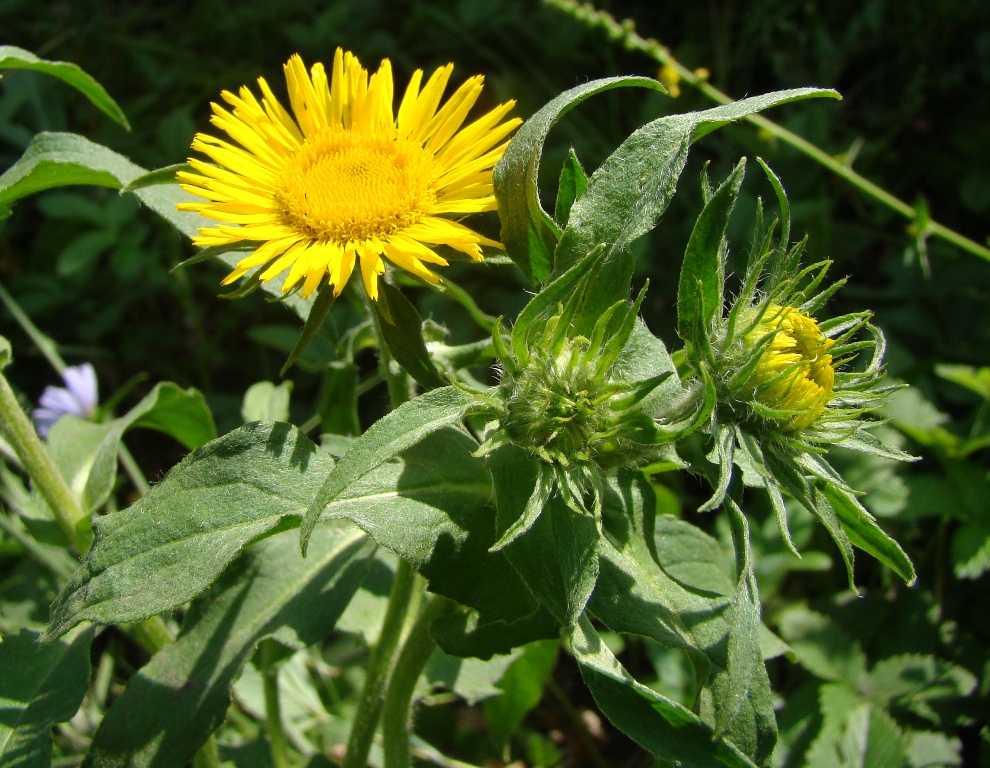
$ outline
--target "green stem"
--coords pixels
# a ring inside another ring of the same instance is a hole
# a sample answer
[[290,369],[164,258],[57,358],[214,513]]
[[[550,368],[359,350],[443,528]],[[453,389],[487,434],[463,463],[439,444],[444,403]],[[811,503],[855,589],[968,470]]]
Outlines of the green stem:
[[[669,49],[654,39],[639,36],[630,21],[620,23],[608,13],[596,9],[589,3],[580,3],[575,0],[543,0],[546,4],[559,10],[590,27],[602,29],[611,40],[618,42],[628,51],[643,53],[661,65],[673,69],[680,79],[698,90],[713,101],[722,105],[735,102],[731,97],[709,83],[706,76],[686,67],[673,56]],[[776,123],[760,115],[751,115],[741,119],[758,127],[811,158],[864,193],[916,224],[920,218],[915,208],[859,174],[850,167],[801,137]],[[990,261],[990,248],[983,245],[937,222],[928,220],[922,231],[915,234],[920,237],[934,236],[982,259]]]
[[368,755],[381,712],[387,678],[400,637],[415,583],[415,572],[410,564],[403,559],[399,559],[387,608],[377,643],[369,659],[367,674],[354,719],[342,768],[366,768]]
[[266,723],[274,768],[289,768],[290,762],[288,757],[287,744],[281,717],[278,681],[278,668],[275,662],[277,647],[273,640],[265,640],[261,649],[261,656],[263,687],[265,705]]
[[392,408],[395,408],[412,398],[412,392],[409,375],[394,362],[383,334],[381,324],[384,320],[371,299],[362,291],[367,311],[372,319],[376,335],[379,358],[379,371],[387,383]]
[[142,497],[148,493],[150,486],[143,472],[130,452],[121,440],[119,444],[119,460],[138,493]]
[[67,367],[58,352],[57,347],[53,340],[39,330],[4,287],[0,284],[0,298],[14,318],[31,339],[55,370],[61,375]]
[[435,647],[435,642],[428,632],[433,620],[449,612],[452,602],[441,596],[434,596],[422,610],[405,641],[390,678],[382,712],[384,762],[385,768],[410,768],[410,741],[413,695],[417,682]]
[[220,761],[218,747],[215,737],[211,735],[199,750],[195,756],[193,763],[194,768],[220,768]]
[[85,554],[93,540],[89,517],[78,505],[72,493],[48,455],[33,425],[18,403],[17,399],[5,376],[0,372],[0,428],[18,456],[25,470],[36,487],[48,503],[61,527],[78,554]]

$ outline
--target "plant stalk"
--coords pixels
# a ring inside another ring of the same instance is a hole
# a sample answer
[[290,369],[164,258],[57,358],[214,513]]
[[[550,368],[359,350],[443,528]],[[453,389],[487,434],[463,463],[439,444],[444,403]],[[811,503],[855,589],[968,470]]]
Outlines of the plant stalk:
[[407,768],[411,765],[410,740],[412,713],[412,700],[416,685],[436,645],[429,633],[430,626],[434,620],[448,612],[453,604],[443,596],[433,596],[420,613],[404,643],[389,681],[382,714],[384,761],[385,768]]
[[6,377],[0,372],[0,428],[20,459],[25,470],[52,510],[59,524],[77,553],[81,555],[88,551],[93,539],[89,518],[79,506],[67,485],[48,455],[33,425],[21,407]]
[[406,560],[399,558],[386,612],[377,643],[369,659],[367,674],[355,714],[344,760],[342,764],[343,768],[366,768],[368,755],[380,717],[386,685],[395,652],[398,645],[416,580],[414,569]]
[[264,641],[261,650],[261,660],[266,722],[273,763],[274,768],[289,768],[290,762],[288,757],[287,744],[281,717],[280,703],[278,683],[278,668],[275,662],[277,647],[271,639]]

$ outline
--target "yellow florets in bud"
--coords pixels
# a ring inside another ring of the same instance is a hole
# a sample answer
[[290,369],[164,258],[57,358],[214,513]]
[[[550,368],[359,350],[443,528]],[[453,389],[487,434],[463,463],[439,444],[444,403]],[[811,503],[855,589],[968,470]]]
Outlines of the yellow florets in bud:
[[785,431],[794,432],[807,428],[822,415],[831,399],[835,380],[832,355],[828,353],[834,342],[824,336],[815,320],[791,307],[771,305],[766,309],[762,320],[745,336],[745,344],[751,349],[772,333],[772,339],[762,353],[749,380],[749,384],[755,387],[754,395],[756,400],[773,411],[782,413],[779,422]]

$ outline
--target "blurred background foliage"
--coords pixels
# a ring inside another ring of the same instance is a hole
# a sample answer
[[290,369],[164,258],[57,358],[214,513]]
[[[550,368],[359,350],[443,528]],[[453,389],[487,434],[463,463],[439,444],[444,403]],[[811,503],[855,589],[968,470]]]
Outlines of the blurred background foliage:
[[[783,736],[778,765],[975,765],[989,764],[990,663],[988,453],[990,442],[990,264],[936,240],[918,241],[905,221],[783,144],[745,124],[710,135],[696,147],[678,194],[657,230],[634,243],[640,279],[652,280],[643,315],[654,332],[673,343],[673,303],[681,255],[701,202],[698,178],[704,162],[722,179],[742,154],[762,157],[776,170],[791,198],[797,235],[809,234],[809,256],[834,259],[833,275],[851,278],[826,311],[832,315],[871,307],[888,338],[889,373],[913,386],[893,399],[885,431],[921,461],[909,466],[837,456],[853,486],[866,490],[865,504],[906,548],[918,567],[919,583],[908,590],[865,556],[856,565],[863,598],[851,595],[824,531],[805,525],[801,562],[789,556],[756,496],[750,504],[765,622],[779,635],[768,647]],[[222,1],[0,0],[0,40],[49,59],[74,62],[99,80],[124,109],[133,131],[124,132],[62,83],[31,72],[8,72],[0,85],[0,166],[9,167],[38,131],[73,130],[151,169],[184,161],[195,130],[208,130],[209,102],[263,75],[283,95],[282,63],[296,51],[309,63],[330,60],[337,45],[354,51],[369,69],[388,56],[401,84],[413,70],[455,62],[455,80],[478,72],[487,76],[483,107],[513,98],[525,118],[562,90],[591,79],[618,74],[658,75],[656,63],[536,0],[448,0]],[[711,83],[735,97],[806,85],[836,88],[844,101],[801,102],[768,114],[907,202],[923,201],[938,221],[983,244],[990,210],[990,99],[990,6],[983,0],[866,0],[856,4],[774,0],[661,3],[604,0],[597,5],[664,44],[687,67],[708,69]],[[0,280],[70,362],[92,361],[106,395],[140,374],[147,378],[127,397],[136,401],[155,381],[170,380],[205,392],[221,433],[239,423],[243,391],[256,381],[274,380],[299,327],[294,315],[256,295],[237,303],[215,300],[223,267],[203,265],[169,274],[170,267],[193,253],[190,244],[130,197],[104,189],[68,188],[22,200],[0,227]],[[675,100],[628,88],[600,96],[570,114],[551,135],[544,161],[546,206],[551,209],[557,170],[572,145],[590,172],[636,127],[661,114],[712,106],[686,85]],[[602,726],[581,721],[587,699],[566,660],[561,662],[515,746],[528,764],[583,763]],[[489,314],[513,316],[526,300],[523,281],[511,268],[454,265],[447,271]],[[678,658],[631,640],[623,656],[630,668],[665,691],[686,696],[688,678]],[[424,715],[424,729],[485,759],[494,755],[471,708]],[[12,378],[32,401],[56,377],[5,311],[2,328],[17,350]],[[657,477],[662,510],[702,526],[725,546],[726,536],[714,519],[694,514],[701,492],[689,478]],[[481,336],[452,302],[429,291],[410,289],[422,310],[459,342]],[[292,417],[299,424],[320,408],[327,379],[316,365],[292,370]],[[180,448],[154,435],[136,434],[130,446],[149,476],[157,479],[181,456]],[[751,173],[732,224],[740,253],[757,196],[774,199],[767,183]],[[0,559],[0,600],[10,599],[17,552]],[[641,760],[613,733],[607,764]],[[364,427],[382,411],[382,388],[361,400]],[[847,763],[857,743],[870,760]],[[570,729],[581,735],[572,743],[552,735]]]

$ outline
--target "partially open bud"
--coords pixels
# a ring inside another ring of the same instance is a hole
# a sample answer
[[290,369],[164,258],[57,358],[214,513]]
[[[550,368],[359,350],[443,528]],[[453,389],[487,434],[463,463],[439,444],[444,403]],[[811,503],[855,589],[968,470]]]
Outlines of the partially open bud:
[[[832,395],[835,379],[832,356],[829,352],[835,341],[825,337],[814,319],[789,306],[770,305],[757,325],[744,338],[745,344],[751,349],[763,343],[765,347],[748,381],[755,399],[770,409],[764,413],[774,413],[776,422],[786,431],[799,431],[811,425],[824,413]],[[764,340],[772,334],[768,344]]]

